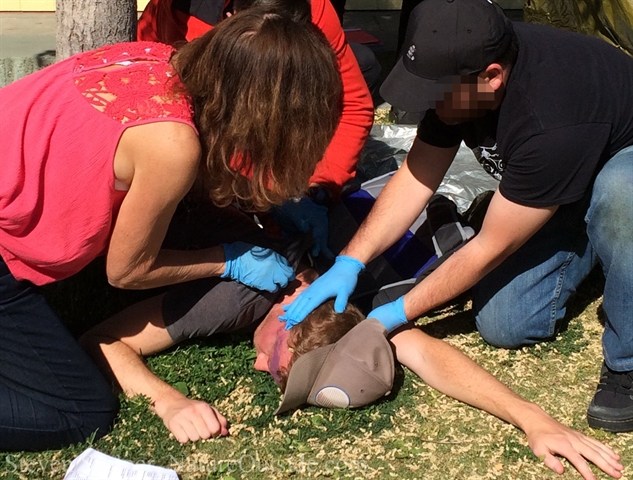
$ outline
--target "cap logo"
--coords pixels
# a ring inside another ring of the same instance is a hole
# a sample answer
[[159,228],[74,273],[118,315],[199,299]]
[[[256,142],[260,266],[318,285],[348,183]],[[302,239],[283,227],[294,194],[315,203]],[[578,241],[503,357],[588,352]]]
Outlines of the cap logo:
[[315,403],[321,407],[330,408],[347,408],[350,404],[350,399],[346,392],[339,388],[331,386],[320,389],[315,396]]
[[408,50],[406,56],[412,61],[416,60],[415,59],[416,46],[415,45],[411,45]]

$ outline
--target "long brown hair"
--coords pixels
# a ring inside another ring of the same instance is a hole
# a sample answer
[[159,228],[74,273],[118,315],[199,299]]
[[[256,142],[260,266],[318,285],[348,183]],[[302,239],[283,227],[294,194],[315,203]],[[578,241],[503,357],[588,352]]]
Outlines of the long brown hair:
[[264,8],[254,7],[234,15],[203,36],[184,46],[175,56],[174,64],[194,106],[195,122],[199,131],[205,159],[202,166],[202,180],[213,202],[222,207],[236,200],[247,207],[264,210],[291,197],[300,195],[307,189],[309,179],[332,137],[339,120],[342,106],[342,86],[334,53],[321,32],[311,24],[300,24],[281,14],[271,12]]

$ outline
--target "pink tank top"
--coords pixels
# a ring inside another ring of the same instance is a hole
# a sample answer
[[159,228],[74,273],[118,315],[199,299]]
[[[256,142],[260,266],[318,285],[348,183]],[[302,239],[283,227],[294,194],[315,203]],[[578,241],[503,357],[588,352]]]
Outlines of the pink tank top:
[[117,145],[124,130],[131,126],[160,121],[182,122],[194,128],[191,105],[177,76],[168,63],[174,49],[162,44],[140,42],[114,45],[76,55],[0,89],[0,255],[16,278],[41,285],[65,278],[77,272],[106,250],[118,209],[126,193],[115,188],[113,161]]

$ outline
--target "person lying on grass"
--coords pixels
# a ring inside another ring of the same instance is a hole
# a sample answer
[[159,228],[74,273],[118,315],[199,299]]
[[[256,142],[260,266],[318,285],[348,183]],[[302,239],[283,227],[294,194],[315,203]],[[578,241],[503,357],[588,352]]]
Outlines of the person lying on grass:
[[[89,331],[81,338],[81,343],[128,396],[143,395],[149,398],[153,409],[180,443],[229,434],[229,422],[218,410],[206,402],[189,398],[154,375],[142,360],[142,355],[152,355],[175,344],[181,339],[245,327],[245,317],[253,323],[264,317],[254,333],[253,342],[257,353],[254,369],[271,373],[277,383],[286,389],[278,414],[303,404],[345,406],[345,393],[358,386],[357,366],[344,353],[347,348],[358,348],[359,340],[353,338],[357,328],[362,327],[362,341],[372,349],[379,364],[376,368],[383,381],[361,386],[373,392],[372,401],[389,392],[393,378],[393,354],[390,348],[380,345],[379,335],[385,343],[386,330],[375,320],[367,319],[352,305],[342,314],[334,313],[332,302],[324,304],[299,325],[288,331],[278,317],[282,311],[282,304],[291,301],[317,277],[315,270],[305,269],[297,273],[295,281],[264,315],[252,314],[271,299],[262,300],[262,294],[234,282],[222,281],[223,293],[216,285],[179,319],[173,322],[168,299],[161,295],[132,306]],[[607,446],[559,423],[535,404],[521,398],[458,350],[441,340],[433,338],[411,325],[395,332],[389,339],[397,360],[411,370],[430,386],[452,397],[488,412],[525,431],[531,450],[551,469],[560,475],[565,468],[557,456],[567,458],[586,480],[595,478],[587,464],[587,459],[613,478],[620,478],[623,467],[619,462],[620,457]],[[224,297],[234,304],[229,287],[238,289],[246,296],[237,302],[240,311],[220,328],[201,325],[195,315],[196,311],[206,310],[206,325],[217,324],[209,312],[220,318],[225,312],[221,304],[209,305],[208,300]],[[319,376],[339,379],[336,388],[320,388],[329,383]],[[350,406],[356,406],[353,391],[347,398]]]

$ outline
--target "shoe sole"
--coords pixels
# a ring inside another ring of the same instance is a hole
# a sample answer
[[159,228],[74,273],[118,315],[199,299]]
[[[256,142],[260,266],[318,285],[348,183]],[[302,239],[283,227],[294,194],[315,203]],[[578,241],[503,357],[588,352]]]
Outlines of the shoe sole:
[[587,419],[588,423],[591,428],[600,429],[611,432],[618,433],[629,432],[633,431],[633,418],[625,419],[611,420],[607,420],[599,418],[589,415],[587,415]]

